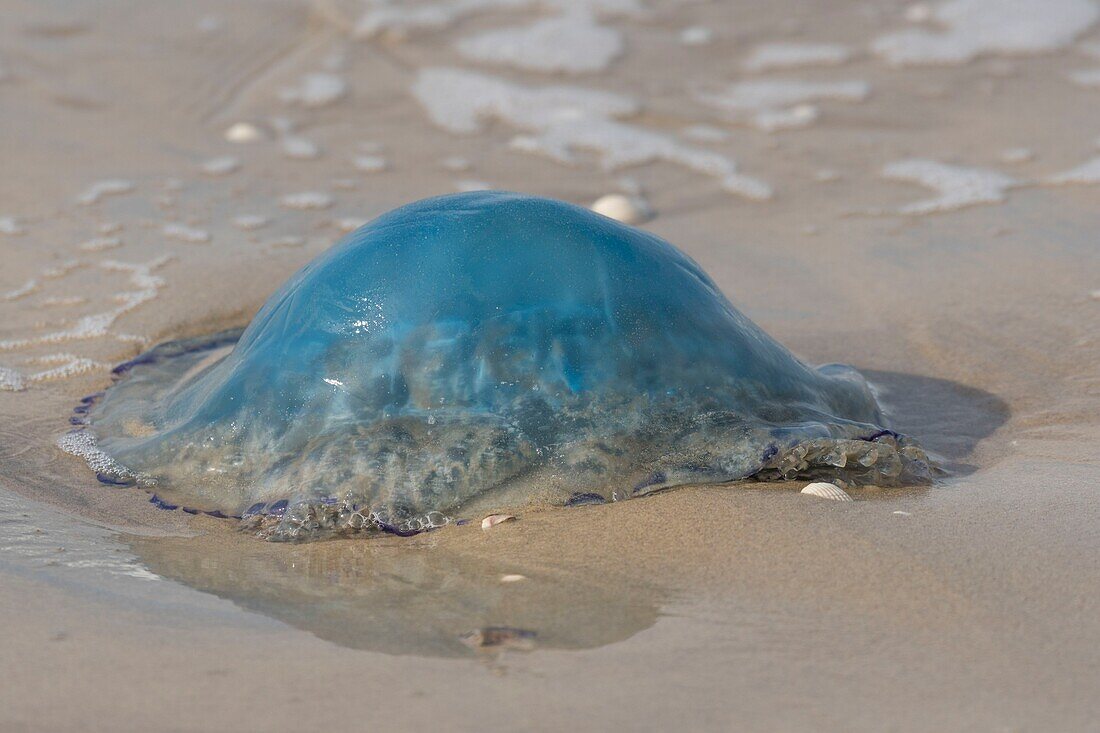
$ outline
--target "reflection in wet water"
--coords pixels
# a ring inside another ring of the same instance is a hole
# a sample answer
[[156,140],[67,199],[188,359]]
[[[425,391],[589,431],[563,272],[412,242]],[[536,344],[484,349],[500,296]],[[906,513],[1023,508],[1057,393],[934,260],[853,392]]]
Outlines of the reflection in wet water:
[[[129,538],[128,545],[149,570],[346,647],[390,654],[450,657],[491,656],[504,651],[593,648],[624,640],[654,624],[664,609],[692,585],[685,567],[665,557],[661,526],[674,514],[677,526],[693,527],[691,533],[675,535],[685,557],[706,557],[693,568],[698,576],[743,571],[774,561],[778,550],[769,535],[759,536],[741,522],[746,512],[765,511],[770,518],[788,516],[791,532],[805,532],[817,510],[789,516],[790,506],[760,494],[788,490],[782,485],[740,484],[696,493],[690,488],[623,504],[551,510],[483,533],[477,525],[451,526],[412,538],[390,537],[287,545],[266,543],[234,530],[234,524],[200,517],[193,520],[206,534],[192,538]],[[965,475],[972,450],[1007,419],[1008,407],[994,395],[953,382],[898,373],[872,371],[869,376],[896,417],[898,426],[925,441],[942,456],[953,475]],[[692,547],[730,531],[737,534],[740,555],[719,557]],[[858,501],[911,498],[927,490],[868,489],[853,491]]]
[[509,562],[439,546],[430,538],[332,542],[282,546],[215,529],[211,534],[191,539],[132,538],[128,544],[152,572],[232,601],[246,609],[267,615],[342,646],[391,654],[453,657],[505,650],[593,648],[623,640],[655,624],[664,593],[653,588],[569,571],[561,567],[528,569]]
[[[753,547],[749,529],[732,521],[746,506],[736,489],[763,488],[747,484],[729,487],[730,494],[706,493],[702,503],[686,489],[622,505],[553,510],[538,518],[527,516],[514,528],[497,528],[486,534],[475,526],[449,527],[412,538],[377,538],[276,546],[235,531],[232,524],[201,517],[195,521],[208,532],[196,538],[130,538],[128,544],[149,570],[346,647],[393,654],[449,657],[494,655],[502,651],[593,648],[624,640],[653,625],[684,580],[660,559],[660,540],[654,546],[651,535],[670,512],[681,514],[679,521],[697,529],[688,544],[719,532],[737,532],[746,548]],[[967,458],[980,440],[997,429],[1007,417],[1008,407],[994,395],[949,381],[890,372],[868,372],[902,427],[926,441],[943,457],[954,475],[967,473]],[[911,497],[924,491],[870,489],[854,492],[858,500]],[[695,569],[704,573],[730,565],[730,557],[712,557]],[[748,552],[764,557],[775,550],[770,543]],[[653,567],[665,569],[648,573],[646,557]],[[795,520],[803,530],[807,517]],[[736,561],[744,567],[749,557]]]

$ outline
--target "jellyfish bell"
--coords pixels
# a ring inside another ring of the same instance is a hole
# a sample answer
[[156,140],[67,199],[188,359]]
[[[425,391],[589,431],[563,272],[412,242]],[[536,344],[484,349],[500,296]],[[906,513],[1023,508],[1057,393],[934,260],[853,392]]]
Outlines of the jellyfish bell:
[[144,485],[164,504],[246,518],[276,540],[379,529],[410,533],[444,523],[459,513],[531,504],[568,504],[577,495],[615,500],[684,484],[803,478],[886,485],[928,481],[929,459],[911,440],[889,430],[867,382],[849,366],[808,367],[736,310],[699,266],[669,242],[568,203],[511,193],[479,191],[422,200],[382,215],[309,263],[272,295],[243,332],[161,345],[120,368],[118,381],[81,414],[77,431],[61,444],[86,457],[106,480]]

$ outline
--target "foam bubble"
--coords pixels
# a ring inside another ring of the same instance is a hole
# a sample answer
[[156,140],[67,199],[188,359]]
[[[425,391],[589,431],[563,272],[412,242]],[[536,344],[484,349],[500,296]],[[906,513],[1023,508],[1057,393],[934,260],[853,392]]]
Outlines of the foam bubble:
[[69,353],[58,353],[35,358],[30,362],[52,366],[52,368],[37,372],[26,377],[26,383],[37,383],[74,377],[94,371],[106,369],[109,365]]
[[1069,45],[1100,17],[1100,9],[1093,0],[950,0],[932,7],[929,19],[944,27],[942,31],[914,28],[881,36],[872,43],[872,50],[892,64],[901,65],[965,63],[981,55],[994,53],[1017,54],[1031,54],[1053,51]]
[[349,217],[347,218],[341,218],[334,221],[336,228],[343,233],[354,231],[365,225],[370,220],[356,217]]
[[912,23],[924,23],[930,21],[933,16],[933,9],[927,2],[915,2],[905,8],[904,15],[905,19]]
[[485,190],[493,190],[494,186],[487,182],[474,179],[462,179],[455,182],[455,190],[459,192],[469,192]]
[[0,366],[0,391],[23,391],[26,387],[26,382],[22,374],[10,368]]
[[222,176],[230,174],[240,169],[241,165],[240,160],[231,156],[221,156],[203,162],[200,169],[205,174],[211,176]]
[[208,14],[201,17],[196,24],[196,29],[202,33],[215,33],[225,28],[225,22],[220,16],[213,14]]
[[284,88],[279,93],[279,98],[283,103],[294,104],[313,108],[326,106],[332,104],[346,96],[348,92],[348,84],[343,78],[328,72],[315,72],[304,75],[299,81],[297,86]]
[[1055,185],[1080,184],[1088,185],[1100,183],[1100,156],[1097,156],[1077,167],[1045,178],[1042,182]]
[[306,138],[298,136],[287,136],[282,139],[281,143],[281,147],[283,155],[292,159],[310,160],[320,157],[321,151],[319,146],[312,141]]
[[78,248],[83,251],[90,252],[104,251],[122,246],[122,241],[120,238],[111,236],[103,236],[90,239],[80,244]]
[[3,294],[0,298],[5,301],[14,301],[25,297],[37,291],[41,285],[36,277],[28,280],[22,285]]
[[468,16],[487,11],[498,10],[523,9],[543,5],[562,10],[585,10],[595,13],[622,15],[638,13],[642,8],[638,0],[465,0],[464,0],[448,0],[441,2],[418,5],[403,3],[373,3],[359,19],[354,29],[354,35],[359,38],[369,38],[384,34],[392,37],[403,38],[418,30],[437,30],[445,28]]
[[302,210],[313,210],[326,209],[332,206],[334,202],[333,196],[327,193],[315,191],[302,192],[284,195],[280,200],[280,205],[286,208]]
[[604,168],[610,170],[662,160],[680,165],[719,179],[727,190],[754,199],[770,198],[771,188],[761,181],[739,174],[734,161],[719,154],[682,145],[672,137],[615,119],[639,112],[638,102],[622,95],[570,86],[526,87],[481,74],[451,68],[429,68],[421,71],[412,91],[436,124],[453,133],[470,133],[480,131],[484,119],[499,119],[531,134],[517,136],[511,143],[512,149],[543,154],[561,163],[574,163],[574,150],[589,150],[597,153]]
[[20,224],[19,220],[13,217],[0,217],[0,234],[8,236],[17,236],[25,234],[25,230]]
[[681,131],[681,135],[685,138],[696,142],[713,143],[718,143],[727,141],[730,136],[727,131],[710,125],[699,124],[685,127]]
[[1034,151],[1028,148],[1021,147],[1011,148],[1001,151],[998,157],[1001,162],[1009,164],[1017,164],[1027,162],[1033,160],[1035,156]]
[[270,223],[270,219],[260,215],[241,215],[233,218],[233,225],[242,230],[255,230],[264,227]]
[[85,430],[80,430],[67,433],[59,437],[56,444],[64,452],[83,459],[94,472],[113,476],[117,476],[121,479],[136,479],[137,476],[100,449],[94,436]]
[[692,26],[683,29],[680,33],[680,42],[686,46],[700,46],[709,44],[713,40],[714,34],[713,30],[705,26]]
[[803,127],[810,124],[818,118],[818,108],[810,102],[828,99],[849,102],[864,101],[870,93],[870,85],[863,81],[853,80],[839,81],[757,80],[734,83],[719,93],[700,93],[696,96],[700,102],[723,110],[735,121],[743,121],[765,131]]
[[92,184],[76,198],[81,205],[93,205],[105,197],[130,193],[135,190],[135,184],[129,180],[119,179],[103,179]]
[[385,157],[376,155],[360,155],[353,158],[353,165],[358,171],[368,173],[376,173],[386,171],[389,167],[389,163]]
[[776,69],[786,69],[807,66],[833,66],[842,64],[850,60],[852,54],[848,47],[838,44],[802,43],[768,43],[757,46],[743,64],[745,69],[752,72],[758,72]]
[[934,198],[903,205],[897,212],[904,214],[925,214],[949,211],[980,204],[1005,201],[1007,189],[1020,185],[1019,181],[995,171],[950,165],[927,159],[908,159],[891,163],[883,168],[882,174],[886,179],[915,183],[937,191],[940,195]]
[[63,262],[58,265],[48,268],[42,271],[41,276],[45,279],[57,279],[65,276],[77,269],[85,266],[86,263],[77,259],[71,259]]
[[440,161],[440,165],[445,169],[454,172],[461,172],[469,170],[473,167],[469,159],[459,156],[449,156]]
[[456,48],[462,56],[472,60],[506,65],[528,71],[583,73],[604,70],[622,53],[623,45],[621,34],[617,30],[597,24],[591,14],[583,9],[574,9],[560,16],[540,20],[529,26],[492,30],[460,40]]
[[296,248],[304,246],[306,241],[302,236],[287,235],[269,240],[264,245],[271,248]]
[[385,33],[401,37],[405,36],[411,31],[421,29],[440,29],[448,26],[460,18],[483,10],[521,8],[531,5],[530,0],[452,0],[452,2],[444,2],[418,6],[394,5],[382,5],[369,8],[360,18],[355,26],[354,33],[357,37],[366,38]]
[[[135,290],[120,292],[116,299],[119,305],[104,312],[83,316],[70,328],[33,337],[0,341],[0,352],[42,345],[109,336],[128,341],[144,341],[143,338],[125,334],[111,333],[110,329],[118,318],[157,296],[165,281],[153,272],[173,260],[171,256],[162,256],[146,263],[128,263],[112,260],[104,261],[98,264],[103,270],[126,273],[129,277],[129,284]],[[74,267],[83,264],[78,262]]]
[[52,297],[46,298],[42,301],[42,305],[49,307],[65,307],[83,304],[87,302],[87,298],[79,296],[68,296],[66,297]]
[[173,222],[165,224],[162,229],[163,235],[169,238],[192,244],[199,244],[211,241],[211,235],[208,231]]
[[1100,87],[1100,68],[1094,68],[1092,69],[1084,69],[1070,72],[1068,76],[1073,83],[1079,86],[1093,88]]

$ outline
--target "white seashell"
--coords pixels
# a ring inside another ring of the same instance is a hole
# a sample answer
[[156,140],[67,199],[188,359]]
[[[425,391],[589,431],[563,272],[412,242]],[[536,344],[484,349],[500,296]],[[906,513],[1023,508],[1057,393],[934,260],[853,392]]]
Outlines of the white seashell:
[[245,122],[238,122],[231,126],[225,131],[224,136],[227,141],[234,143],[249,143],[254,142],[262,138],[263,134],[257,126],[251,123]]
[[903,516],[911,516],[910,512],[899,510],[897,510],[893,512],[894,515]]
[[814,496],[835,501],[851,502],[854,500],[845,491],[832,483],[822,482],[816,482],[808,485],[801,490],[801,494]]
[[639,224],[652,219],[654,214],[651,208],[645,200],[638,196],[629,196],[622,194],[608,194],[597,199],[591,206],[591,210],[602,215],[630,225]]
[[526,580],[526,576],[519,574],[508,574],[501,576],[500,583],[512,583],[521,581]]
[[509,521],[515,521],[516,519],[515,515],[499,514],[494,514],[485,517],[481,523],[481,528],[484,530],[488,530],[498,524]]

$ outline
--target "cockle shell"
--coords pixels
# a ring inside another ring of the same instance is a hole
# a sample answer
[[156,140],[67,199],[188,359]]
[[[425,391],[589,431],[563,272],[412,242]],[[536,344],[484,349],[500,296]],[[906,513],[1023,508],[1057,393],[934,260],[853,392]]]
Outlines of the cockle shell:
[[851,502],[853,501],[852,497],[843,490],[834,484],[825,482],[816,482],[808,485],[803,488],[800,493],[803,494],[836,501]]
[[481,523],[481,528],[484,530],[488,530],[496,525],[504,522],[517,520],[515,516],[506,514],[494,514],[485,517]]

